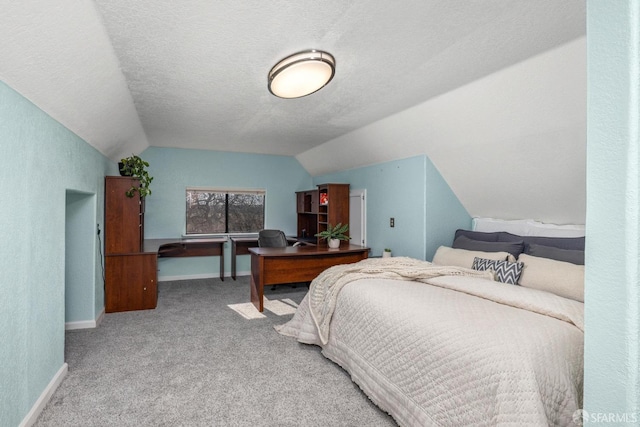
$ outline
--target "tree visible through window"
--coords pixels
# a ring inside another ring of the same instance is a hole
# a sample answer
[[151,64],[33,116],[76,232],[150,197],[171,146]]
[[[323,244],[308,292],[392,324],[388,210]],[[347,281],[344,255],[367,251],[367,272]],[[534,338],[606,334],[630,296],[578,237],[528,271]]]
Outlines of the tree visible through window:
[[254,233],[264,228],[264,212],[265,190],[235,190],[201,189],[186,188],[186,234],[238,233]]

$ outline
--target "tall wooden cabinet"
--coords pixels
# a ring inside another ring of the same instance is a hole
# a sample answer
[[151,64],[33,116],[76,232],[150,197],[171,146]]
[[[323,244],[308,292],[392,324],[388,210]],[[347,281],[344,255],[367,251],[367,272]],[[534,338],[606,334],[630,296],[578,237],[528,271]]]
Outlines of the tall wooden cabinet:
[[144,234],[144,199],[139,197],[137,192],[133,198],[126,197],[125,192],[133,185],[138,185],[138,179],[127,177],[107,176],[105,182],[105,312],[114,312],[147,309],[154,309],[157,304],[157,253],[142,253]]
[[322,239],[318,239],[314,237],[316,233],[326,230],[329,224],[333,226],[339,223],[345,224],[349,222],[349,184],[341,184],[329,183],[320,185],[314,190],[296,192],[297,208],[297,237],[302,240],[311,241],[319,245],[326,244],[326,240]]

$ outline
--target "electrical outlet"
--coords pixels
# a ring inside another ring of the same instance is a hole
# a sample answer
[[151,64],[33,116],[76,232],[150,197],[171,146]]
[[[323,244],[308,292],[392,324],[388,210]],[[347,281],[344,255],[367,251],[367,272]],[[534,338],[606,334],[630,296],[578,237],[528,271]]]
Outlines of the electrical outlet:
[[390,218],[390,227],[392,227],[392,229],[395,225],[395,220],[392,216],[392,218]]
[[100,226],[101,225],[97,224],[97,235],[100,235],[101,229],[100,231]]

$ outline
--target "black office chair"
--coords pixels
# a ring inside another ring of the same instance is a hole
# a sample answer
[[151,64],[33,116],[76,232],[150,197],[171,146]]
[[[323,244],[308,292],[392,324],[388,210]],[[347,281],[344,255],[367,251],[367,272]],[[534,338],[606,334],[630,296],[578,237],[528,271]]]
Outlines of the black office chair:
[[275,247],[280,248],[288,246],[288,242],[285,235],[283,231],[274,229],[265,229],[260,231],[259,230],[258,243],[258,247]]

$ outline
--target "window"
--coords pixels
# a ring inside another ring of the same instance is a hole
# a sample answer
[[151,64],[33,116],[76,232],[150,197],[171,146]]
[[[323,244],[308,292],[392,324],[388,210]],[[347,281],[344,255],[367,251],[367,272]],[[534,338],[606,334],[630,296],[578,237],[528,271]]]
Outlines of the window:
[[246,233],[255,233],[264,228],[264,220],[265,190],[230,190],[220,189],[186,188],[186,234]]

